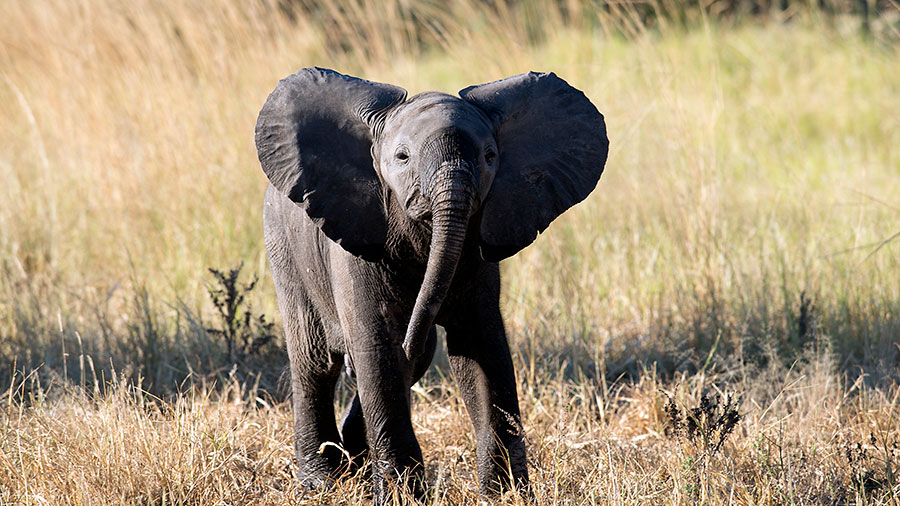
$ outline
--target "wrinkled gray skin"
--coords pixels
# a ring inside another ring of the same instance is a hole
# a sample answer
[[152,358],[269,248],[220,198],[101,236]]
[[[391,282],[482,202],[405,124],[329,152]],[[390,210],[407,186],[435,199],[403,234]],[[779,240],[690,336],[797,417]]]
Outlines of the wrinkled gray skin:
[[[290,362],[295,429],[294,438],[300,480],[310,488],[325,486],[349,468],[337,444],[353,456],[367,456],[373,463],[376,502],[384,502],[389,482],[404,481],[420,498],[424,492],[422,455],[410,420],[410,389],[432,361],[436,340],[435,325],[444,326],[451,367],[476,432],[478,483],[488,495],[510,488],[529,488],[513,367],[499,307],[500,280],[498,262],[528,245],[552,220],[591,193],[603,171],[608,145],[603,117],[583,94],[552,74],[529,73],[465,89],[458,97],[432,92],[407,98],[402,88],[357,79],[324,69],[308,68],[281,80],[261,111],[255,132],[261,166],[271,183],[265,196],[264,219],[265,238],[283,320]],[[337,427],[333,407],[334,387],[344,364],[356,374],[358,391]]]

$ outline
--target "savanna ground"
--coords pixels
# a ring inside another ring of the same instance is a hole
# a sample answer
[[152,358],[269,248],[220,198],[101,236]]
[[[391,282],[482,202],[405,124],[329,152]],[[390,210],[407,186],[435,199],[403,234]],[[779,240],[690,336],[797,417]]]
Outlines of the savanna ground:
[[[692,3],[492,2],[415,3],[333,0],[314,7],[288,2],[37,1],[0,3],[0,486],[0,504],[357,504],[369,501],[365,478],[351,477],[321,495],[304,493],[293,482],[290,408],[276,389],[286,359],[261,237],[261,202],[266,183],[255,158],[252,133],[257,111],[278,79],[304,66],[317,65],[419,91],[448,91],[530,70],[552,70],[584,91],[606,116],[612,144],[606,172],[591,197],[560,219],[527,250],[503,264],[505,314],[516,366],[536,503],[542,504],[898,504],[900,493],[900,59],[897,4],[874,2],[869,32],[860,31],[860,18],[801,3],[747,14],[718,9],[728,2]],[[414,421],[434,488],[430,504],[475,504],[474,437],[444,356],[439,354],[432,371],[414,389]],[[244,262],[237,288],[219,292],[230,268]],[[229,314],[228,294],[246,296]],[[341,384],[337,408],[346,400],[350,385]]]

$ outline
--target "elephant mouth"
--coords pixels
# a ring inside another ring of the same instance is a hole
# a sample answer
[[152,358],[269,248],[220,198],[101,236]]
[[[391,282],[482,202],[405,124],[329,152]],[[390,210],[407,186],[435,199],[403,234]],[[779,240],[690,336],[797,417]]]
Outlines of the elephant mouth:
[[408,216],[416,221],[423,222],[430,222],[432,215],[432,209],[430,204],[420,192],[417,188],[409,195],[404,203],[404,207]]

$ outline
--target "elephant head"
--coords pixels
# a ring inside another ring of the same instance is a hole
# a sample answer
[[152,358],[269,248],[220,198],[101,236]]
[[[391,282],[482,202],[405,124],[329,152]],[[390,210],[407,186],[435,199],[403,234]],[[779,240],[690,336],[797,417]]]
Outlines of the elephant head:
[[[418,356],[454,275],[468,229],[478,227],[480,252],[485,261],[497,262],[528,246],[557,216],[592,192],[607,160],[608,143],[603,117],[583,94],[552,73],[529,73],[463,89],[459,98],[441,93],[425,93],[406,100],[406,91],[395,86],[367,81],[319,68],[307,68],[282,80],[266,101],[256,125],[256,143],[261,165],[272,185],[302,207],[323,233],[350,253],[377,262],[384,252],[389,223],[389,198],[394,198],[410,219],[431,224],[432,236],[424,279],[415,302],[403,346],[408,358]],[[481,222],[469,223],[478,214]]]

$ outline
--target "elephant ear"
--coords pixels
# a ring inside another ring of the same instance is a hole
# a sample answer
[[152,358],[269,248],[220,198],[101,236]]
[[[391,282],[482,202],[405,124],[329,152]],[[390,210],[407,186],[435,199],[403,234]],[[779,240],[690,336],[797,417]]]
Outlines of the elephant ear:
[[499,153],[499,164],[493,184],[484,202],[481,226],[481,252],[486,261],[498,261],[511,256],[527,246],[559,215],[588,196],[601,176],[608,153],[608,141],[603,116],[582,92],[572,87],[553,73],[536,73],[532,72],[460,90],[461,98],[483,109],[494,120]]
[[367,81],[320,68],[305,68],[281,80],[268,98],[260,112],[256,125],[255,140],[262,169],[273,186],[303,208],[325,235],[353,254],[367,258],[377,258],[383,250],[387,228],[381,185],[373,166],[371,147],[373,139],[373,126],[378,124],[385,111],[405,99],[406,91],[399,87]]

